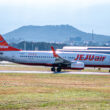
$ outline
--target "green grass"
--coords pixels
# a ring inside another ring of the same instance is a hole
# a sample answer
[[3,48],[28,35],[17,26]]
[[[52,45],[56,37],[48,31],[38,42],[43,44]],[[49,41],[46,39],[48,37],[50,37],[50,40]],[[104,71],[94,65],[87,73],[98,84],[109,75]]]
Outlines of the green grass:
[[18,109],[23,110],[69,110],[110,110],[110,76],[100,75],[77,75],[57,74],[14,74],[16,73],[10,74],[2,74],[1,72],[0,77],[0,110],[14,110]]

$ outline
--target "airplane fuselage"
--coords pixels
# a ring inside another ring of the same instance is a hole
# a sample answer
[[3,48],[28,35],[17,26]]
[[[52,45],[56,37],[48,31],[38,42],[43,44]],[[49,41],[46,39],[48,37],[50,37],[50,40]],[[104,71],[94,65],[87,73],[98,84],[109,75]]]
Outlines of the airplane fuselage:
[[[52,51],[10,51],[12,52],[8,51],[0,51],[0,59],[21,64],[34,65],[40,65],[49,66],[53,66],[53,65],[55,61],[55,57],[53,55]],[[58,55],[65,59],[69,61],[76,61],[83,62],[86,67],[110,67],[110,55],[108,54],[92,53],[70,52],[56,52]]]

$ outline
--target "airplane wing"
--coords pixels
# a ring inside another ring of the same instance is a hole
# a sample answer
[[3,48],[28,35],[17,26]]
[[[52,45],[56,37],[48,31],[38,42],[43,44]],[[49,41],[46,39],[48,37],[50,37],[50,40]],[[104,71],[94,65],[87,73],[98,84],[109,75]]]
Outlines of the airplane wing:
[[56,64],[60,66],[66,67],[75,68],[80,69],[78,68],[83,69],[84,67],[84,63],[83,62],[75,61],[70,61],[63,58],[56,53],[52,45],[51,47],[53,54],[53,56],[56,58],[54,64]]
[[55,60],[55,64],[63,63],[64,64],[70,64],[71,62],[61,57],[57,54],[56,53],[53,47],[54,46],[51,46],[52,52],[53,50],[53,55],[56,59]]

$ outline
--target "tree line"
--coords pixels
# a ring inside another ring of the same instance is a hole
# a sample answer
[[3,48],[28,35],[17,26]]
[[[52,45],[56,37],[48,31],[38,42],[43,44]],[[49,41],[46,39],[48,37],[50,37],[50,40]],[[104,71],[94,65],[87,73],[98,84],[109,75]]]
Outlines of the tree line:
[[9,44],[12,46],[16,48],[18,48],[24,50],[51,50],[51,46],[52,46],[56,49],[60,49],[67,45],[68,44],[60,43],[54,43],[40,42],[31,42],[24,41],[20,42],[16,44],[17,43]]

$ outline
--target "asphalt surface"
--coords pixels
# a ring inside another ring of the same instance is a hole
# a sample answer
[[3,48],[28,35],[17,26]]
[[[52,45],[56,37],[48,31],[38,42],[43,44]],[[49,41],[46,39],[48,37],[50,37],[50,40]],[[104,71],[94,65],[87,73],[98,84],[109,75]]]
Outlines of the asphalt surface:
[[100,72],[72,72],[68,71],[62,72],[54,72],[56,73],[49,71],[8,71],[2,70],[4,71],[0,71],[0,73],[32,73],[36,74],[40,73],[45,74],[78,74],[91,75],[110,75],[110,73]]
[[[0,73],[31,73],[38,74],[38,73],[42,74],[40,73],[45,74],[79,74],[92,75],[110,75],[110,73],[108,72],[104,73],[106,72],[88,72],[74,71],[70,71],[58,72],[54,72],[56,73],[49,71],[23,71],[9,70],[0,70]],[[3,66],[12,67],[10,66],[15,67],[17,66],[22,67],[29,67],[31,66],[19,65],[13,65],[8,62],[2,62],[1,64],[0,62],[0,66]],[[108,68],[107,67],[107,69],[108,69]]]

